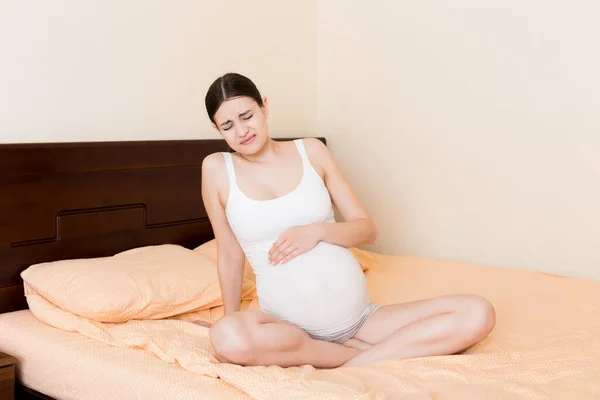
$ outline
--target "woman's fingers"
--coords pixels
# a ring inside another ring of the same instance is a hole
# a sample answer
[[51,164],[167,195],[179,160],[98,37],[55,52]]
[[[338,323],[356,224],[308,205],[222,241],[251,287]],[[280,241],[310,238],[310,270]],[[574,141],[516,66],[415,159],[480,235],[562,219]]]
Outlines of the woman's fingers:
[[274,264],[278,264],[279,263],[287,256],[296,249],[296,246],[291,243],[287,242],[282,246],[280,246],[279,250],[276,251],[271,257],[272,261],[270,261]]
[[285,242],[286,244],[286,237],[282,236],[280,236],[272,246],[268,253],[270,258],[270,260],[275,253],[275,252],[279,251],[279,249]]
[[294,250],[290,252],[287,256],[285,256],[281,262],[283,264],[287,263],[288,262],[294,258],[299,254],[299,249],[294,249]]
[[269,252],[269,262],[273,262],[281,251],[286,248],[289,244],[284,237],[281,237],[277,239],[277,240],[273,245]]
[[269,262],[273,262],[275,255],[279,253],[283,248],[282,246],[283,246],[287,243],[285,239],[286,238],[280,237],[273,245],[269,251]]

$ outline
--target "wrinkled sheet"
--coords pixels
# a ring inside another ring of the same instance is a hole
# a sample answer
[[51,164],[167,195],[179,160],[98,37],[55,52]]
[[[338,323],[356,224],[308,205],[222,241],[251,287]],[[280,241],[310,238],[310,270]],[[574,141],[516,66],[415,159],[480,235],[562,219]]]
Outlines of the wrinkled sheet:
[[[234,400],[246,400],[249,396],[218,379],[202,375],[182,368],[175,362],[166,362],[149,351],[145,351],[135,347],[110,346],[100,341],[94,340],[80,334],[62,331],[40,321],[28,310],[0,314],[0,351],[13,355],[18,359],[17,379],[26,386],[60,400],[191,400],[217,398],[224,398]],[[217,397],[204,396],[217,393]]]
[[[164,365],[175,366],[197,376],[196,391],[202,398],[303,399],[461,399],[600,399],[600,283],[581,279],[558,277],[532,271],[480,266],[456,261],[438,261],[420,258],[381,255],[360,251],[360,257],[369,285],[372,301],[379,304],[387,304],[455,293],[472,293],[486,296],[494,305],[497,312],[497,326],[488,338],[461,355],[402,360],[388,360],[361,367],[318,370],[308,366],[291,368],[267,367],[245,367],[217,363],[211,352],[207,329],[186,321],[198,319],[213,321],[222,316],[222,306],[168,320],[154,321],[132,321],[122,324],[106,324],[89,321],[58,309],[40,297],[31,294],[28,298],[31,310],[39,319],[63,331],[76,332],[90,340],[116,348],[126,348],[136,354],[150,354],[161,359]],[[184,398],[174,392],[168,397],[163,393],[143,398]],[[160,382],[168,378],[157,367],[155,381]],[[244,302],[244,308],[257,308],[257,301]],[[144,381],[133,379],[129,385],[144,385]]]

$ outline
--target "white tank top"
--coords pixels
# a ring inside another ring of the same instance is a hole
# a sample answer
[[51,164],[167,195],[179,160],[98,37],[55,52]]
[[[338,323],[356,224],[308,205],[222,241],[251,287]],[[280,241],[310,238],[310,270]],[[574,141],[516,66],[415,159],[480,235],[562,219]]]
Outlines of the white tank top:
[[269,265],[268,252],[281,233],[290,227],[320,222],[335,223],[331,199],[324,182],[311,165],[305,150],[303,140],[294,141],[302,160],[303,172],[299,185],[289,193],[271,200],[255,200],[245,195],[237,185],[232,155],[224,152],[230,186],[226,209],[227,219],[256,276],[257,292],[261,309],[282,320],[294,323],[309,332],[323,335],[341,330],[359,320],[370,304],[365,278],[361,268],[349,249],[322,241],[310,251],[297,257],[285,264]]

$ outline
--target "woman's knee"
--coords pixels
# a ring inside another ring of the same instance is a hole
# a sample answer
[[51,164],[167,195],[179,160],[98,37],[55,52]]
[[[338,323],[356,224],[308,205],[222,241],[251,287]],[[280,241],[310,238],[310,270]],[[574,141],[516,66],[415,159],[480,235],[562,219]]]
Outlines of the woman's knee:
[[469,344],[474,344],[484,339],[494,328],[496,321],[495,311],[493,305],[486,299],[482,297],[474,295],[470,295],[465,297],[461,306],[459,327],[460,333]]
[[256,354],[251,326],[252,322],[240,315],[233,315],[231,316],[225,316],[215,323],[210,330],[209,335],[214,351],[218,359],[223,362],[228,362],[240,365],[251,365]]

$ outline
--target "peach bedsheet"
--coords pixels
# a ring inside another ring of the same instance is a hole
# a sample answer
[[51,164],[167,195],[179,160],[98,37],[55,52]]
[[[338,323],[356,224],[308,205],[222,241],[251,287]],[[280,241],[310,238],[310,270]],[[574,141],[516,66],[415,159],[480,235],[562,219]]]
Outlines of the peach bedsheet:
[[[488,338],[462,355],[403,360],[389,360],[358,368],[343,368],[332,370],[317,370],[313,368],[245,367],[217,363],[210,351],[206,328],[185,322],[191,319],[214,320],[222,314],[222,306],[176,319],[157,321],[131,321],[124,324],[106,324],[91,322],[67,313],[40,299],[32,310],[38,318],[64,331],[77,331],[88,338],[84,342],[104,346],[108,355],[110,348],[123,352],[119,368],[144,369],[145,380],[132,377],[130,386],[149,385],[173,387],[169,397],[164,391],[145,394],[143,398],[184,398],[170,382],[177,374],[163,372],[166,366],[185,371],[185,385],[193,385],[194,398],[313,399],[461,399],[600,399],[600,283],[581,279],[558,277],[531,271],[480,266],[461,262],[381,255],[365,252],[356,252],[365,270],[374,303],[386,304],[460,292],[481,294],[490,299],[497,309],[497,327]],[[148,358],[148,353],[160,358],[163,368],[153,361],[151,371],[131,361],[135,358]],[[0,349],[6,348],[4,340],[19,340],[17,337],[2,338]],[[253,308],[257,306],[255,300],[243,306]],[[95,367],[91,361],[81,368]],[[190,382],[189,373],[198,378]],[[49,337],[46,343],[51,346],[53,338]],[[82,393],[80,398],[93,398]],[[139,398],[132,395],[119,398]],[[155,378],[148,381],[148,373]]]

